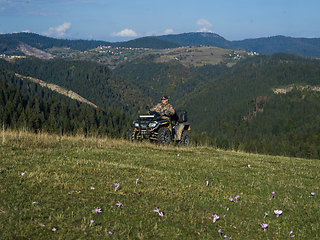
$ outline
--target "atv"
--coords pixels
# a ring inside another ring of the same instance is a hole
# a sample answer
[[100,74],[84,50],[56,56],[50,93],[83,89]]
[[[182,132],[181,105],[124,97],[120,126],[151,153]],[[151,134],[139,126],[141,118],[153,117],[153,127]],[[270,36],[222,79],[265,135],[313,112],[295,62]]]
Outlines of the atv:
[[148,115],[140,115],[137,120],[133,122],[133,125],[128,134],[129,140],[133,142],[140,141],[144,139],[148,139],[152,142],[156,141],[159,145],[169,145],[171,141],[176,142],[180,146],[190,146],[190,125],[187,121],[187,112],[180,110],[176,110],[175,114],[171,118],[171,126],[170,124],[170,120],[164,119],[156,112],[150,111]]

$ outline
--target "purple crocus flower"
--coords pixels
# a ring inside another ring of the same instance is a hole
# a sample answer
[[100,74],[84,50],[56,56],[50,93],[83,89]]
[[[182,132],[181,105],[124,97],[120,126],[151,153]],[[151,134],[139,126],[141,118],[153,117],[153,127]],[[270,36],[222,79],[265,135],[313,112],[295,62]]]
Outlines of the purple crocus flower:
[[268,224],[261,224],[261,226],[264,230],[265,231],[268,226]]
[[268,213],[265,212],[264,217],[265,219],[268,215]]
[[313,192],[311,192],[311,196],[315,196],[315,193]]
[[118,203],[115,204],[119,207],[124,206],[119,200]]
[[281,210],[274,210],[274,212],[277,216],[278,218],[279,216],[280,215],[284,212]]
[[161,211],[157,208],[153,211],[159,213]]
[[52,228],[52,231],[56,232],[54,231],[58,230],[56,228]]
[[273,196],[275,193],[274,191],[270,193],[272,193]]
[[248,169],[249,168],[252,166],[248,165]]
[[232,202],[234,202],[234,199],[232,198],[229,200]]
[[120,185],[121,184],[115,183],[114,182],[115,190],[116,191],[117,191]]
[[20,176],[22,176],[22,178],[25,174],[23,171],[21,174],[20,172]]
[[223,232],[220,228],[218,231],[219,234],[222,234]]
[[101,213],[103,211],[99,208],[94,208],[96,209],[92,210],[93,212],[97,213]]
[[219,216],[217,214],[213,214],[215,215],[212,215],[213,219],[213,222],[217,222],[215,221],[219,220]]
[[110,231],[107,233],[110,235],[114,234]]
[[91,226],[94,222],[94,220],[90,220],[90,224]]
[[163,212],[159,212],[159,216],[162,217],[164,216]]
[[238,200],[240,197],[238,194],[235,198],[235,200]]
[[138,183],[139,179],[136,179],[136,185]]
[[208,186],[209,185],[209,181],[206,181],[206,185]]
[[90,188],[93,190],[96,188],[92,187]]
[[34,202],[31,204],[38,204],[38,202]]

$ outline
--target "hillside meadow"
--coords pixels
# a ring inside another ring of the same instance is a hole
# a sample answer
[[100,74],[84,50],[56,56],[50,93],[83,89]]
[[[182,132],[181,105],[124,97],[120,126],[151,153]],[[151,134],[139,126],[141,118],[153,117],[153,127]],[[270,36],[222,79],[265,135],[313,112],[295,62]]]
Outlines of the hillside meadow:
[[23,131],[1,130],[0,135],[0,239],[197,239],[320,239],[319,180],[320,161],[294,158],[269,156],[226,151],[205,147],[178,148],[173,146],[163,147],[144,142],[137,144],[122,140],[104,138],[64,137],[58,135],[34,134]]

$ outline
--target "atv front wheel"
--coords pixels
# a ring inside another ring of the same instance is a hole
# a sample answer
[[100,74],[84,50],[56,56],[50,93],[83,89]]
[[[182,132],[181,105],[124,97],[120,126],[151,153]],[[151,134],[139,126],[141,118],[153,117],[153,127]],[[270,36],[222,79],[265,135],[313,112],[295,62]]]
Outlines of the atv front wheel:
[[179,147],[180,146],[188,147],[190,144],[190,133],[187,131],[183,131],[181,135],[181,139],[179,143]]
[[166,146],[170,144],[171,138],[171,134],[170,130],[166,127],[161,127],[158,132],[158,143]]
[[133,128],[132,127],[129,131],[128,136],[128,140],[131,142],[137,142],[137,139],[136,134]]

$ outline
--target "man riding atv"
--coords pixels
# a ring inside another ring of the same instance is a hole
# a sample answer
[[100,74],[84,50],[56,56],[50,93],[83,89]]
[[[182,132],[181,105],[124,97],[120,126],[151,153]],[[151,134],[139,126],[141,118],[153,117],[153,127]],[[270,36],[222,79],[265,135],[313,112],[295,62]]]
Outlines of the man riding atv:
[[132,127],[129,132],[129,140],[132,141],[147,139],[151,141],[157,140],[159,144],[169,145],[171,140],[176,141],[179,145],[188,146],[190,145],[190,133],[189,135],[190,126],[187,120],[187,115],[186,111],[174,110],[171,104],[168,103],[168,97],[164,96],[161,98],[161,102],[149,110],[150,115],[140,115],[138,120],[134,121]]

